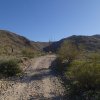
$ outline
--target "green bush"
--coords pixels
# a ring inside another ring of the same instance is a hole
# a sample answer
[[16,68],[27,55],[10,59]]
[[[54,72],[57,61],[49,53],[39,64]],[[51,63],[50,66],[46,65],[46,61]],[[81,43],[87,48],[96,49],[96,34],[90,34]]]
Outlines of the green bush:
[[67,68],[74,59],[78,56],[79,52],[76,45],[72,42],[70,41],[64,41],[59,49],[57,53],[58,53],[58,56],[56,60],[57,64],[56,70],[61,73],[62,73],[67,70]]
[[89,89],[92,88],[90,89],[97,88],[98,89],[100,82],[100,64],[98,64],[94,65],[94,63],[82,62],[80,63],[79,61],[79,64],[75,62],[73,63],[72,63],[70,68],[69,68],[67,76],[68,74],[70,78],[78,82],[80,87],[84,89]]
[[[57,63],[56,70],[59,72],[64,73],[66,81],[65,79],[64,81],[66,86],[67,92],[71,98],[71,100],[100,100],[100,53],[89,53],[85,54],[84,52],[80,52],[78,54],[78,49],[72,44],[67,43],[69,42],[65,42],[61,47],[58,52],[58,57],[56,61]],[[85,56],[85,58],[81,56],[81,60],[80,58],[80,54],[82,53],[83,56]]]
[[[99,98],[100,96],[100,65],[99,61],[97,64],[97,60],[90,60],[92,61],[88,60],[90,61],[85,62],[87,61],[75,61],[71,63],[70,67],[69,67],[67,72],[66,73],[67,76],[71,82],[70,87],[70,93],[77,95],[83,95],[85,97],[91,98],[93,95],[93,98],[96,96],[96,98],[98,97]],[[100,99],[94,99],[94,100],[98,100]],[[93,100],[91,99],[86,99],[89,100]]]
[[29,58],[32,58],[36,55],[34,51],[33,53],[33,51],[29,49],[24,49],[26,50],[22,50],[22,55]]
[[59,72],[63,73],[64,77],[64,82],[67,88],[67,93],[70,95],[67,97],[72,98],[69,100],[100,100],[100,53],[91,52],[87,52],[81,51],[81,53],[77,46],[77,45],[72,42],[68,41],[67,42],[65,41],[61,46],[59,50],[58,51],[58,57],[56,61],[57,63],[56,70]]
[[21,74],[21,70],[19,66],[17,61],[15,60],[9,60],[7,61],[1,61],[0,64],[0,75],[3,77],[10,77],[18,75],[20,72]]
[[56,60],[56,68],[55,68],[57,72],[61,73],[65,70],[66,66],[65,67],[63,62],[62,64],[62,62],[58,57]]
[[58,56],[61,61],[64,62],[70,63],[71,62],[78,56],[79,52],[78,48],[77,47],[74,43],[69,41],[67,41],[63,42],[63,43],[58,51]]

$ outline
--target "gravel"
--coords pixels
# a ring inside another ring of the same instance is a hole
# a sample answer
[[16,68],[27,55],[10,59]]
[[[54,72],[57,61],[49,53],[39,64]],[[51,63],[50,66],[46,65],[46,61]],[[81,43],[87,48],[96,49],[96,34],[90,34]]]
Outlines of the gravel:
[[11,80],[7,81],[3,80],[0,81],[0,100],[67,100],[65,99],[64,98],[65,90],[64,86],[63,86],[61,81],[54,71],[53,70],[52,71],[50,67],[55,59],[56,59],[56,56],[54,55],[45,55],[47,56],[43,56],[36,58],[32,59],[31,61],[31,65],[26,68],[25,73],[21,78],[16,78],[14,81],[14,78],[11,82]]

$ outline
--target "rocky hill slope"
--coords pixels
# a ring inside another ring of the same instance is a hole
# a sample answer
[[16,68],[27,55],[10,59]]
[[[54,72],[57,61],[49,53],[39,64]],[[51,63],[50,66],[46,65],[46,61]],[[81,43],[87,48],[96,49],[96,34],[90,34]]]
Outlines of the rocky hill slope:
[[37,42],[31,41],[24,37],[16,34],[15,33],[4,30],[0,30],[0,54],[19,54],[24,50],[29,50],[33,52],[38,51],[44,51],[49,52],[47,51],[52,51],[54,52],[58,50],[58,49],[64,41],[71,41],[81,49],[85,50],[86,51],[100,51],[100,35],[86,36],[78,36],[74,35],[70,37],[62,39],[59,41],[48,43],[50,42]]
[[20,54],[23,50],[27,50],[27,49],[33,52],[37,51],[38,49],[36,45],[35,44],[33,45],[30,40],[29,40],[26,38],[22,36],[20,36],[14,33],[8,31],[2,30],[0,30],[0,54]]
[[54,52],[58,50],[58,49],[64,41],[69,41],[73,42],[76,46],[78,46],[79,49],[87,51],[100,51],[100,35],[86,36],[79,36],[73,35],[73,36],[66,38],[59,40],[61,41],[54,42],[49,46],[43,49],[46,51],[50,51],[50,50]]

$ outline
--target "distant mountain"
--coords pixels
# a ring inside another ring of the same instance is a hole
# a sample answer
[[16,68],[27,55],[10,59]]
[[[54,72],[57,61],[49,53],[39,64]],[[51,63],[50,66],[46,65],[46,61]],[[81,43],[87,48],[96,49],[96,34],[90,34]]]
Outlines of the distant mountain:
[[58,50],[58,49],[64,41],[69,41],[73,42],[76,46],[78,46],[79,49],[87,51],[100,51],[100,35],[86,36],[78,36],[75,35],[71,36],[67,38],[61,39],[60,41],[54,42],[49,46],[45,48],[44,47],[44,51],[49,51],[50,50],[54,52]]

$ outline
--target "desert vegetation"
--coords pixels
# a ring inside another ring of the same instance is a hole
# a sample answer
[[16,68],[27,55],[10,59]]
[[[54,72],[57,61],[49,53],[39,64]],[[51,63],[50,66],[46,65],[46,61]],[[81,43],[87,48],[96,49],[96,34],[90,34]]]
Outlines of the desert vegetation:
[[33,58],[36,54],[36,53],[29,49],[26,49],[22,50],[22,55],[29,58]]
[[0,76],[1,78],[5,78],[9,77],[16,76],[22,72],[22,71],[19,65],[17,60],[11,59],[10,60],[0,61]]
[[[28,87],[30,89],[34,88],[34,85],[36,88],[36,92],[37,90],[37,86],[39,85],[41,90],[45,91],[46,94],[48,90],[49,92],[49,87],[50,85],[50,94],[51,96],[51,91],[53,91],[53,89],[58,89],[54,91],[56,93],[55,91],[59,91],[64,95],[60,98],[70,98],[67,100],[99,100],[100,98],[100,47],[100,40],[99,36],[96,35],[92,36],[72,36],[61,40],[56,42],[52,42],[51,44],[48,42],[37,42],[31,41],[24,37],[18,35],[14,33],[7,31],[1,30],[0,33],[0,78],[1,84],[3,81],[3,84],[8,83],[8,79],[12,84],[12,82],[13,81],[9,79],[15,79],[13,82],[16,82],[16,78],[17,80],[21,81],[19,82],[28,82],[23,85],[22,84],[24,83],[18,83],[14,84],[14,88],[16,85],[20,86],[24,87],[23,86],[28,84],[32,81],[33,83],[37,82],[36,86],[34,84],[30,84],[32,88]],[[57,78],[58,79],[55,74],[59,75],[55,72],[57,72],[58,72],[62,79],[60,86],[63,87],[63,94],[61,91],[62,91],[60,88],[59,90],[59,85],[60,81],[53,81],[56,79],[49,79],[49,75]],[[50,65],[53,69],[54,67],[55,58],[57,63],[57,64],[56,68],[51,71],[50,67]],[[19,97],[21,95],[20,93],[21,91],[16,89],[14,91],[19,93]],[[65,87],[66,87],[67,94],[66,95],[68,96],[65,96]],[[26,93],[22,91],[22,93],[22,94],[26,96]],[[46,80],[45,81],[41,83],[40,80],[44,80]],[[49,82],[51,84],[49,85],[45,85]],[[11,96],[12,98],[12,93],[13,89],[11,91]],[[34,73],[38,74],[39,78]],[[1,94],[4,97],[6,97],[6,92],[4,96]],[[57,60],[55,55],[56,55],[57,52]],[[37,56],[42,56],[38,58]],[[29,76],[32,74],[34,76]],[[59,94],[58,96],[58,97],[55,98],[59,98]],[[30,91],[27,91],[30,93],[31,89]],[[39,94],[39,90],[37,93]],[[47,55],[48,56],[43,56],[45,55]],[[39,80],[37,83],[38,78]],[[44,88],[47,87],[48,89]],[[64,84],[64,85],[61,84],[65,83]]]
[[66,89],[70,98],[73,100],[99,100],[100,98],[100,53],[85,53],[84,51],[80,51],[77,47],[76,45],[69,41],[70,42],[64,42],[60,48],[58,52],[57,65],[56,71],[57,69],[59,73],[63,73],[60,75],[64,75],[63,76],[65,80],[64,80],[66,87]]

